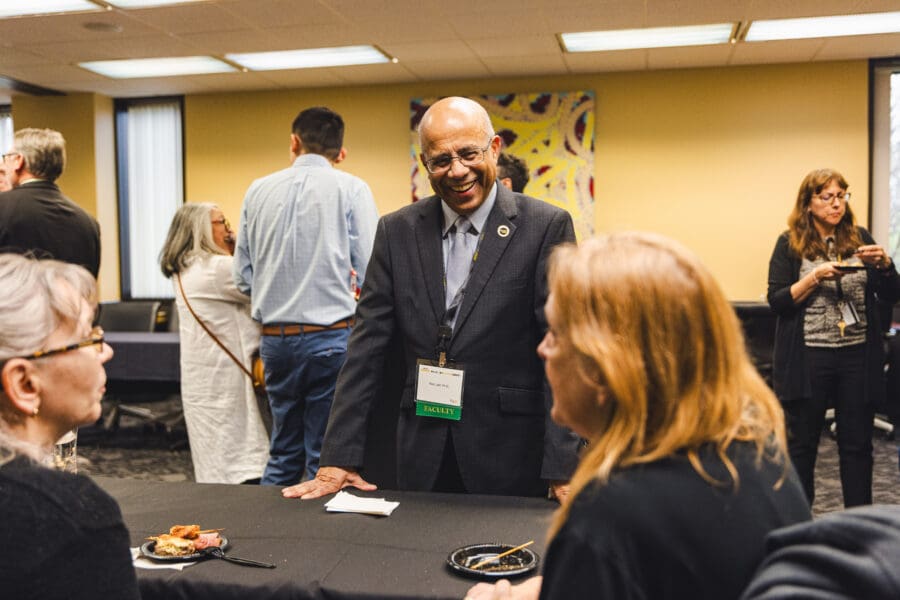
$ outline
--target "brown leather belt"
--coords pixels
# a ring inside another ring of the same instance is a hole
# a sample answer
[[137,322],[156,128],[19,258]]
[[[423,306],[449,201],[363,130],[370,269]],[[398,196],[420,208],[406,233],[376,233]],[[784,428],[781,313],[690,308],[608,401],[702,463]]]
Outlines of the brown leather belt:
[[302,324],[280,324],[264,325],[262,328],[262,335],[271,336],[291,336],[323,331],[345,329],[353,326],[355,318],[351,317],[328,325]]

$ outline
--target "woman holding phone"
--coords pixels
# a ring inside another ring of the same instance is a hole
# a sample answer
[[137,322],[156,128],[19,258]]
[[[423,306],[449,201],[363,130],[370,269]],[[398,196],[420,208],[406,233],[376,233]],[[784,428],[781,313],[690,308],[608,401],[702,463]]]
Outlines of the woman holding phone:
[[819,439],[828,407],[835,408],[841,482],[845,507],[872,503],[872,442],[874,407],[883,397],[885,389],[883,374],[883,330],[876,302],[895,303],[900,297],[900,277],[891,258],[864,228],[857,226],[850,205],[849,185],[841,174],[829,168],[811,171],[801,183],[793,210],[788,219],[789,229],[779,236],[769,263],[768,301],[777,318],[773,363],[773,384],[786,413],[790,455],[811,505],[814,498],[814,472]]

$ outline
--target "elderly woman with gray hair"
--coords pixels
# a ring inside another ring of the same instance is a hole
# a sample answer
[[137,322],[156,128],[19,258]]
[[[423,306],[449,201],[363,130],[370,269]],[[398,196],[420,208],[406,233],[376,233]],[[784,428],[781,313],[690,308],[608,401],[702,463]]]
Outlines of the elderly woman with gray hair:
[[191,449],[196,481],[204,483],[240,483],[259,480],[268,459],[268,439],[251,380],[215,340],[213,336],[241,363],[249,369],[252,355],[259,346],[260,334],[259,325],[250,318],[250,298],[237,289],[232,279],[233,233],[221,210],[212,203],[187,203],[176,212],[160,256],[162,273],[173,280],[180,327],[182,401]]
[[3,525],[0,529],[0,589],[4,598],[29,599],[115,598],[136,599],[140,597],[129,551],[129,537],[116,502],[87,477],[48,468],[51,448],[64,432],[99,419],[106,380],[104,365],[114,354],[104,341],[102,331],[92,327],[96,303],[94,278],[84,268],[52,260],[39,261],[14,254],[1,254],[0,265],[0,365],[0,503]]

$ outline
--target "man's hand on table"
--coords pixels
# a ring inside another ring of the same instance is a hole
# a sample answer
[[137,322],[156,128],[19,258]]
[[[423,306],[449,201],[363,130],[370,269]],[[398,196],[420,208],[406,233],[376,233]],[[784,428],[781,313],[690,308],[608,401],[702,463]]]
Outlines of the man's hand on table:
[[337,492],[345,487],[352,486],[365,491],[372,491],[378,487],[364,480],[355,470],[338,467],[321,467],[318,471],[315,479],[282,489],[283,496],[287,498],[313,499]]
[[569,493],[570,489],[569,481],[551,481],[549,485],[549,494],[551,499],[554,499],[561,503],[565,500]]
[[480,583],[472,587],[467,593],[464,600],[537,600],[539,596],[542,580],[542,576],[536,576],[531,578],[516,586],[512,586],[508,580],[503,579],[495,584],[485,583]]

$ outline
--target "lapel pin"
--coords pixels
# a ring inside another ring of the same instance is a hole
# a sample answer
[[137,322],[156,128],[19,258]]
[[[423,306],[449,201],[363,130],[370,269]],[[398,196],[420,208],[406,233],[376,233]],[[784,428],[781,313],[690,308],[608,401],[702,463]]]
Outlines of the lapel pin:
[[503,238],[507,237],[510,233],[510,229],[508,226],[504,225],[500,225],[497,229],[497,234],[502,238]]

